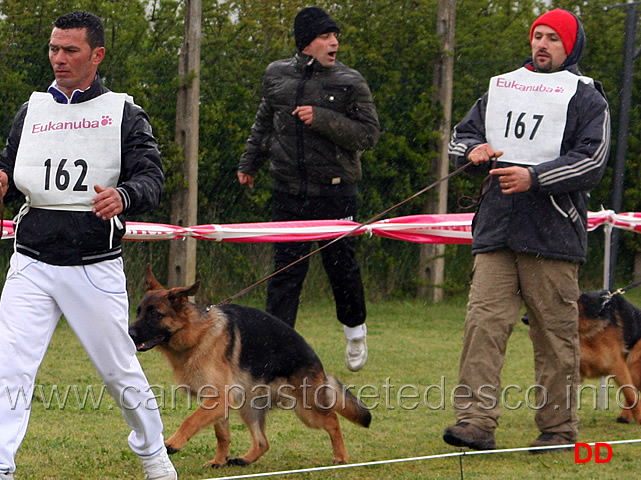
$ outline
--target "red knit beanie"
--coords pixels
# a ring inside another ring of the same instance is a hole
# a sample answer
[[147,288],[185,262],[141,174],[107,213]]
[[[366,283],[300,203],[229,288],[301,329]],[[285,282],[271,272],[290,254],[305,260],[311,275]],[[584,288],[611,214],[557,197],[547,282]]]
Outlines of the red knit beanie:
[[556,8],[542,15],[532,24],[530,32],[530,42],[532,39],[534,30],[537,25],[545,25],[550,27],[555,30],[560,37],[564,46],[567,55],[570,55],[574,47],[577,37],[578,23],[576,17],[568,11]]

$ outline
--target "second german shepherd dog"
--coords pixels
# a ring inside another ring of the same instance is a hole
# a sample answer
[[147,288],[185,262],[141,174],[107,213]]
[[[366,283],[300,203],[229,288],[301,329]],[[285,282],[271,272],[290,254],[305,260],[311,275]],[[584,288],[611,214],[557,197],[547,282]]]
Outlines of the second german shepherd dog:
[[[580,348],[580,374],[582,378],[611,377],[620,389],[625,401],[621,413],[617,419],[618,423],[630,423],[634,420],[637,424],[641,424],[641,401],[638,396],[641,388],[641,310],[618,293],[613,294],[606,290],[582,292],[577,302],[579,314],[578,324]],[[522,318],[523,323],[529,325],[527,311]]]
[[[308,427],[325,429],[329,434],[333,450],[333,462],[337,464],[347,463],[348,458],[336,412],[360,426],[368,427],[371,421],[370,411],[345,387],[335,378],[325,372],[320,360],[309,344],[292,328],[277,318],[259,309],[232,304],[202,309],[187,298],[197,293],[199,282],[191,286],[166,289],[159,283],[148,264],[145,272],[146,292],[137,309],[136,319],[128,331],[140,352],[157,347],[171,364],[178,385],[185,387],[192,396],[199,397],[199,406],[166,442],[168,453],[174,453],[183,448],[189,439],[205,427],[213,425],[217,440],[215,456],[206,466],[245,465],[253,463],[270,448],[264,431],[266,416],[272,405],[293,410]],[[246,454],[237,458],[229,458],[230,437],[229,410],[238,410],[252,437],[252,446]]]
[[579,312],[580,360],[581,377],[590,378],[613,375],[614,382],[620,387],[625,399],[625,405],[617,421],[621,423],[630,423],[633,419],[637,424],[641,424],[641,404],[638,393],[641,387],[641,310],[618,293],[612,294],[606,290],[583,292],[578,301]]

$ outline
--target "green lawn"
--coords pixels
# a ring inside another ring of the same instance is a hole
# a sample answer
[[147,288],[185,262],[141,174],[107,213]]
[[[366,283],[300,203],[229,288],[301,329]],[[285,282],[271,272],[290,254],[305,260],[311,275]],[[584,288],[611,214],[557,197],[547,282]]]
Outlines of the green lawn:
[[[461,297],[436,305],[425,305],[418,301],[401,301],[369,304],[368,337],[370,356],[367,366],[358,373],[349,372],[344,365],[344,340],[341,326],[335,319],[331,302],[306,302],[302,304],[297,327],[316,350],[328,371],[363,393],[365,403],[373,408],[373,422],[367,430],[345,421],[341,422],[348,452],[352,463],[373,462],[453,453],[459,450],[442,443],[442,429],[455,422],[449,393],[456,384],[466,298]],[[35,400],[29,431],[18,455],[17,479],[142,479],[141,463],[127,448],[128,428],[108,395],[93,407],[91,398],[82,406],[83,397],[91,388],[98,399],[102,384],[67,324],[61,322],[37,379],[46,397]],[[461,456],[270,477],[304,479],[392,479],[447,478],[486,479],[510,478],[533,479],[551,476],[555,478],[630,478],[638,474],[641,445],[613,445],[613,459],[607,464],[575,464],[573,452],[532,456],[526,452]],[[198,435],[179,453],[172,457],[182,480],[203,479],[328,466],[331,461],[331,447],[326,432],[306,429],[291,411],[273,411],[268,418],[267,429],[271,450],[255,464],[244,468],[205,469],[201,466],[214,455],[215,437],[212,429]],[[582,404],[580,442],[608,441],[641,438],[641,426],[615,424],[618,412],[612,391],[609,411],[595,408],[589,391],[585,391]],[[520,386],[524,392],[533,382],[532,351],[526,328],[520,321],[513,333],[503,374],[503,384]],[[497,435],[497,446],[502,449],[525,447],[538,436],[531,408],[504,409]],[[173,379],[168,366],[158,352],[153,350],[139,355],[151,383],[170,393]],[[179,393],[174,399],[169,393],[159,399],[168,437],[190,412],[185,395]],[[249,434],[236,416],[232,416],[232,455],[243,454],[250,446]],[[506,402],[513,406],[526,397],[514,387]],[[57,387],[60,397],[69,392],[66,404],[60,407],[50,396]],[[627,297],[641,305],[641,294],[631,290]],[[599,380],[588,383],[596,386]]]

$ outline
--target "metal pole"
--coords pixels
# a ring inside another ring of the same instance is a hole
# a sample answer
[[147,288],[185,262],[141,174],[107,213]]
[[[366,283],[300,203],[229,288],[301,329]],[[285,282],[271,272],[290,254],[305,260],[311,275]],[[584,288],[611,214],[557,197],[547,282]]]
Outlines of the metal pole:
[[[619,122],[617,137],[617,146],[613,176],[613,182],[611,200],[611,209],[618,213],[622,210],[625,167],[625,159],[627,151],[628,135],[633,75],[633,64],[635,56],[636,31],[638,19],[636,5],[641,2],[631,2],[627,4],[605,8],[608,9],[626,7],[626,14],[623,71],[623,82],[620,99]],[[611,240],[607,289],[614,290],[616,279],[616,267],[618,250],[619,232],[617,228],[613,230]]]
[[[636,38],[637,12],[636,8],[641,2],[628,2],[628,3],[604,8],[605,12],[617,8],[626,8],[625,38],[624,43],[623,76],[623,84],[620,98],[619,125],[617,139],[617,148],[613,176],[613,183],[611,199],[611,208],[617,213],[621,211],[623,198],[625,163],[627,148],[631,94],[634,60],[638,54],[635,50]],[[604,289],[611,291],[615,290],[616,276],[616,266],[618,250],[619,230],[608,223],[605,227],[604,279]],[[607,392],[607,383],[604,377],[601,377],[601,388],[599,396],[599,404],[601,409],[605,408],[605,403]]]
[[[604,239],[605,243],[604,260],[604,265],[603,288],[606,290],[612,290],[609,285],[610,261],[611,256],[612,234],[613,230],[617,230],[609,223],[606,223],[604,227]],[[608,394],[606,377],[602,376],[600,380],[599,403],[600,409],[604,409],[606,402],[606,395]]]

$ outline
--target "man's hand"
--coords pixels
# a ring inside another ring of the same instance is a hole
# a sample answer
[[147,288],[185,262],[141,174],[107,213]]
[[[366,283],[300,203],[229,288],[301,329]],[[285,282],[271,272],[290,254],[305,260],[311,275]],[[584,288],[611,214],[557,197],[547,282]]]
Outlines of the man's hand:
[[495,151],[490,144],[484,143],[476,147],[469,153],[467,159],[475,165],[486,162],[493,158],[497,158],[503,155],[504,151]]
[[311,127],[313,119],[313,106],[298,106],[291,114],[299,117],[298,118],[306,124]]
[[113,187],[104,188],[95,184],[94,189],[97,194],[91,202],[94,206],[92,210],[96,215],[104,220],[109,220],[122,212],[124,207],[120,193]]
[[510,194],[528,191],[532,185],[532,181],[530,173],[527,167],[513,166],[509,167],[492,169],[488,172],[492,175],[498,175],[500,185],[504,194]]
[[249,189],[254,187],[254,177],[248,174],[240,172],[237,172],[237,176],[240,184],[243,185],[248,185]]

